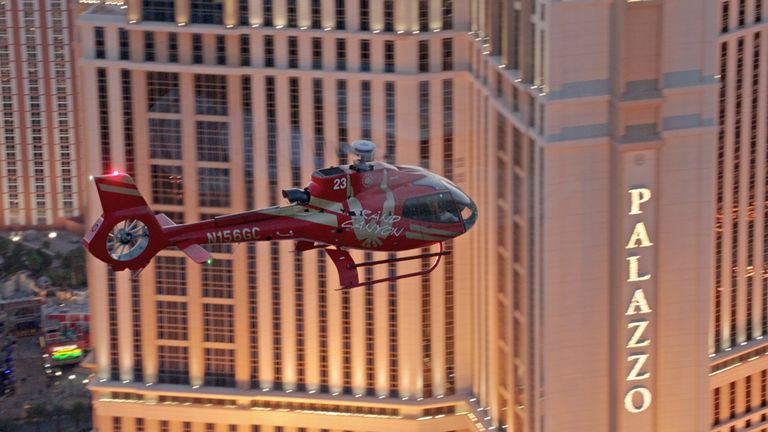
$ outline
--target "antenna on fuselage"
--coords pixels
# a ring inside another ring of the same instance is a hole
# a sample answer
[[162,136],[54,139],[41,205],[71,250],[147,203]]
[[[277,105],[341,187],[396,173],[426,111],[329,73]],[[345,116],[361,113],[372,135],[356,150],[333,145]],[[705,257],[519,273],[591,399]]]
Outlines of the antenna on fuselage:
[[356,140],[351,143],[350,148],[351,153],[355,154],[358,158],[351,167],[358,171],[367,171],[374,168],[369,164],[373,159],[374,153],[376,148],[376,144],[367,140]]

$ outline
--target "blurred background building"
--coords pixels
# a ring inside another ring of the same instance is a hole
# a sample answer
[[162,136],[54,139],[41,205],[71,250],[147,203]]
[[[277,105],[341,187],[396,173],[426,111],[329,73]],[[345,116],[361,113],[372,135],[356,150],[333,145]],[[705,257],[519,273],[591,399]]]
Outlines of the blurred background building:
[[[344,144],[360,137],[378,142],[381,161],[421,165],[455,180],[481,207],[476,229],[446,246],[454,252],[435,273],[420,278],[339,293],[335,271],[319,250],[296,255],[292,243],[268,243],[215,247],[215,265],[199,267],[177,251],[163,251],[135,282],[91,259],[88,266],[96,379],[92,384],[95,426],[100,431],[487,431],[654,431],[755,430],[766,408],[765,384],[744,380],[748,368],[730,363],[728,374],[707,375],[749,337],[734,330],[736,322],[708,340],[708,322],[724,319],[711,306],[712,287],[723,281],[713,273],[713,245],[726,234],[713,233],[713,215],[728,206],[715,196],[718,74],[747,81],[748,62],[743,55],[729,55],[730,73],[717,70],[717,3],[713,1],[367,0],[130,0],[88,5],[78,18],[79,66],[84,164],[89,175],[121,169],[131,174],[153,207],[179,223],[281,203],[280,188],[304,185],[315,168],[348,162]],[[748,203],[748,183],[755,189],[753,201],[764,192],[765,115],[752,115],[759,129],[753,165],[721,161],[721,171],[745,183],[735,194]],[[728,110],[746,123],[747,102],[765,110],[765,92],[747,93],[730,84]],[[740,252],[739,261],[725,261],[741,285],[748,264],[763,255]],[[368,279],[413,270],[411,264],[399,264],[364,275]],[[743,124],[719,143],[730,150],[752,127]],[[87,225],[100,215],[94,188],[88,187]],[[740,0],[738,7],[751,17],[763,14],[757,0]],[[732,32],[720,37],[753,40],[730,18]],[[765,289],[742,300],[761,305]],[[732,202],[738,218],[747,218],[746,206]],[[738,237],[746,246],[748,225],[741,222]],[[722,422],[712,425],[712,404]],[[755,339],[762,333],[763,324],[751,328]],[[750,367],[766,369],[761,356]]]
[[718,129],[716,154],[715,229],[711,315],[709,337],[712,430],[720,431],[763,430],[768,424],[768,356],[768,340],[764,339],[768,333],[768,177],[768,115],[766,99],[768,81],[768,26],[762,0],[721,0],[716,26],[719,36],[713,51],[718,57]]
[[67,0],[21,0],[0,2],[0,92],[2,99],[2,121],[0,125],[0,227],[13,229],[28,227],[44,228],[53,227],[75,227],[67,222],[81,214],[79,158],[77,153],[79,137],[76,97],[77,89],[74,66],[74,21],[76,15]]

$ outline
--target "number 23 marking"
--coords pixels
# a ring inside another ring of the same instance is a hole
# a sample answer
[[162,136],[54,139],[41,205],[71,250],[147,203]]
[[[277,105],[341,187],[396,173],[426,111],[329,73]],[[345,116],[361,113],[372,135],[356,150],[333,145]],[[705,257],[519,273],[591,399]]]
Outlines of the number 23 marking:
[[347,185],[347,177],[342,177],[344,178],[340,178],[334,179],[334,183],[333,188],[334,190],[345,189],[346,189]]

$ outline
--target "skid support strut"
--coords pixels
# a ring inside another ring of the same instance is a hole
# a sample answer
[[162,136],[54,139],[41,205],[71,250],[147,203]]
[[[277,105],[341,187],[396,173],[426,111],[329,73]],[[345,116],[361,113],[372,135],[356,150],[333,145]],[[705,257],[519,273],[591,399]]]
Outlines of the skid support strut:
[[[326,252],[334,263],[338,271],[341,286],[339,289],[344,290],[358,287],[399,280],[428,274],[437,268],[443,256],[451,253],[444,251],[443,243],[439,243],[440,252],[421,254],[391,259],[377,260],[359,263],[355,263],[353,259],[347,250],[326,248]],[[382,278],[364,282],[359,282],[359,276],[356,268],[365,267],[370,267],[379,265],[434,257],[436,258],[432,265],[428,269],[396,276]]]

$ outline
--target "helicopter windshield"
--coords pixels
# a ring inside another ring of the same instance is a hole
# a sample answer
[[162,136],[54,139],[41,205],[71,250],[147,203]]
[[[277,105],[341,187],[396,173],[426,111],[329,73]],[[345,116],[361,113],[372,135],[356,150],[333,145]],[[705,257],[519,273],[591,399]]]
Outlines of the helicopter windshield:
[[443,181],[443,183],[449,190],[454,200],[455,205],[460,216],[464,224],[465,231],[467,231],[475,224],[477,217],[477,208],[474,202],[464,193],[460,190],[452,183],[448,181]]
[[403,216],[414,220],[437,223],[457,223],[461,222],[460,214],[449,191],[445,191],[428,195],[406,199],[403,208]]

